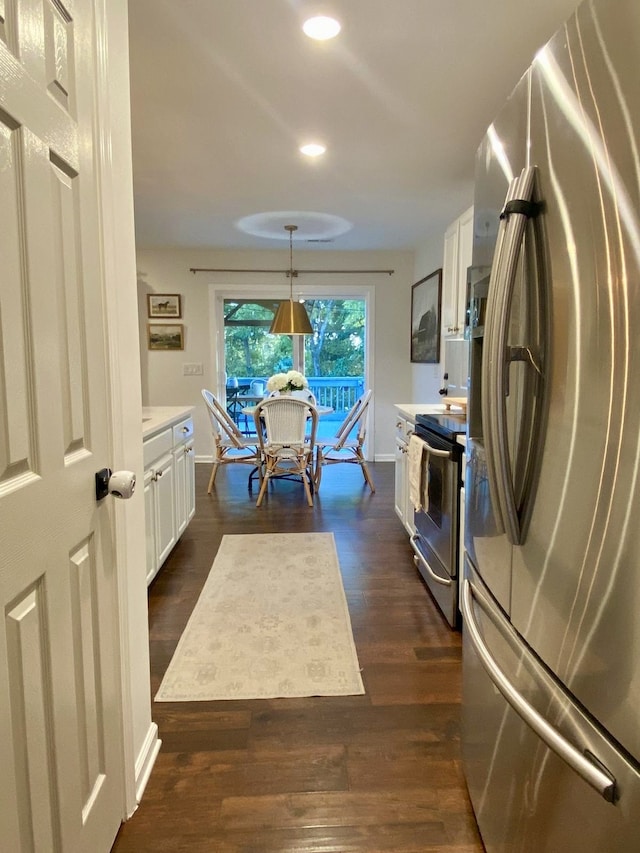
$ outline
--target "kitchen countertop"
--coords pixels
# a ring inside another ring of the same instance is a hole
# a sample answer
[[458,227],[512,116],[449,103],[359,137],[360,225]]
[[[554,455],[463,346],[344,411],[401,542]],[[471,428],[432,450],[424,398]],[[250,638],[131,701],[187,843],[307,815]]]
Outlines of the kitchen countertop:
[[[429,404],[401,403],[394,404],[402,416],[414,421],[418,414],[438,414],[446,412],[445,403]],[[462,413],[462,409],[454,408],[452,412]]]
[[[417,414],[438,414],[446,412],[445,404],[428,404],[401,403],[394,404],[396,408],[402,416],[414,422]],[[456,439],[457,442],[466,448],[466,435],[459,435]],[[460,409],[451,410],[460,412]]]
[[142,427],[143,439],[147,437],[192,414],[195,408],[191,406],[186,406],[166,407],[142,407]]

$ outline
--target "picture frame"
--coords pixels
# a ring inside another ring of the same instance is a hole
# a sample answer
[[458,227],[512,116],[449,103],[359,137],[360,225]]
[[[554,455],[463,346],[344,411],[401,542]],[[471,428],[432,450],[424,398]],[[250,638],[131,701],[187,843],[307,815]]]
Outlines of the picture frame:
[[442,294],[442,267],[412,285],[411,302],[411,362],[418,363],[439,363],[440,359],[441,302]]
[[153,350],[176,351],[184,349],[184,326],[181,324],[148,324],[147,328],[148,332],[148,349]]
[[180,294],[166,294],[148,293],[147,299],[148,318],[160,318],[165,319],[169,318],[176,319],[181,318],[182,314],[181,307],[181,298]]

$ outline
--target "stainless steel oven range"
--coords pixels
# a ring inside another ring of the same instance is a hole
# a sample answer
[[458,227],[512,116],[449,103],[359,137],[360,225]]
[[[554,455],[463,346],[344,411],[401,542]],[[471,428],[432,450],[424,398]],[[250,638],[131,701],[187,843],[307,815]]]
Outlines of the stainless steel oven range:
[[458,572],[460,491],[462,480],[462,447],[456,440],[457,436],[466,432],[466,421],[464,415],[449,413],[417,415],[414,434],[426,444],[427,453],[423,454],[423,463],[428,469],[428,500],[414,515],[416,532],[411,539],[411,545],[415,553],[414,562],[443,614],[452,627],[459,627],[460,621],[458,602]]

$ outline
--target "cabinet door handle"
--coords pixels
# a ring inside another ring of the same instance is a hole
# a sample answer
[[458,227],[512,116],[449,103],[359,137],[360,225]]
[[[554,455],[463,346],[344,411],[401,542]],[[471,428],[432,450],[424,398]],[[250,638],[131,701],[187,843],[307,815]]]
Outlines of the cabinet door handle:
[[162,477],[164,472],[161,470],[156,472],[155,477],[156,481],[161,477]]
[[187,433],[189,432],[189,427],[185,426],[182,428],[182,432],[186,434]]

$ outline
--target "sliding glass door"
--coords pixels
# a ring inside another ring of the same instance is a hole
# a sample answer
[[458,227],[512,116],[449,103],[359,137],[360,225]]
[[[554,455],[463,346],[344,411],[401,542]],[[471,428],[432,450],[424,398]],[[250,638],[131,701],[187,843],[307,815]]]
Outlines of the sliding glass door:
[[315,394],[323,404],[330,405],[337,411],[347,411],[364,389],[366,334],[366,312],[364,299],[309,299],[305,304],[314,331],[313,335],[303,336],[271,335],[269,329],[278,302],[225,298],[223,303],[224,323],[224,363],[227,382],[246,384],[256,379],[265,379],[274,373],[295,369],[306,375]]
[[228,400],[238,394],[250,394],[261,387],[256,380],[265,380],[274,373],[295,369],[303,373],[320,404],[329,406],[334,410],[332,415],[323,419],[322,433],[335,431],[336,423],[342,419],[367,386],[369,302],[367,288],[362,295],[345,297],[337,293],[320,297],[306,298],[305,304],[314,332],[307,336],[270,335],[269,329],[280,300],[243,294],[240,288],[236,296],[225,287],[226,293],[217,293],[218,339],[223,345],[218,347]]

